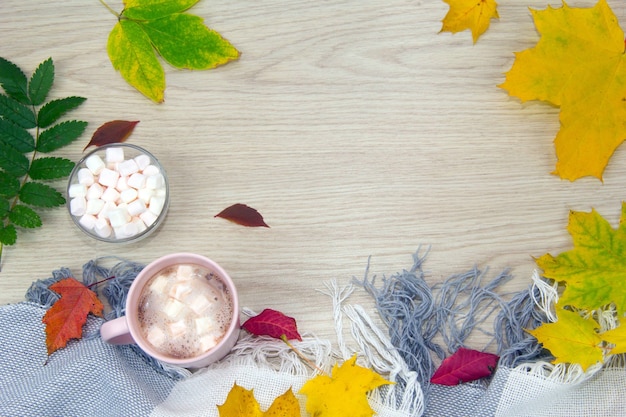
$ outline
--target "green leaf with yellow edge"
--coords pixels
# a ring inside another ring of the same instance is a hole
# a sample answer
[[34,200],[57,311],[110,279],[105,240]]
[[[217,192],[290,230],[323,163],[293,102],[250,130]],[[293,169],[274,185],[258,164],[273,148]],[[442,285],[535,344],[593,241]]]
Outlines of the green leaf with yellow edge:
[[148,98],[158,103],[162,102],[164,98],[165,82],[165,73],[155,54],[150,39],[137,22],[126,20],[120,20],[110,33],[107,45],[107,51],[114,68],[119,71],[125,80]]
[[626,326],[622,323],[617,327],[611,330],[605,332],[600,335],[603,340],[613,345],[610,351],[611,354],[619,354],[626,353]]
[[239,57],[239,52],[226,40],[218,33],[205,26],[202,18],[189,14],[176,13],[159,19],[142,22],[142,27],[161,56],[170,64],[178,68],[201,70],[215,68]]
[[528,330],[555,358],[552,363],[573,363],[580,364],[584,371],[590,366],[603,361],[603,351],[600,345],[602,341],[596,330],[599,326],[595,320],[582,318],[579,313],[559,308],[557,312],[557,321],[553,323],[545,323],[533,330]]
[[161,18],[170,14],[183,12],[193,6],[200,0],[127,0],[123,3],[126,5],[121,15],[127,18],[137,20],[149,20]]
[[589,175],[601,179],[604,169],[615,150],[626,138],[626,57],[623,31],[620,27],[617,19],[605,0],[600,0],[593,8],[573,8],[564,3],[560,8],[549,7],[544,10],[531,10],[535,25],[541,37],[534,47],[515,54],[515,62],[506,75],[506,81],[499,86],[524,102],[528,100],[542,100],[560,108],[560,129],[554,141],[558,160],[554,174],[571,181]]
[[573,240],[574,248],[555,257],[549,254],[544,255],[536,260],[545,277],[565,284],[565,288],[558,304],[564,306],[570,305],[580,309],[592,311],[614,302],[620,317],[626,310],[626,203],[623,203],[620,223],[617,229],[613,229],[609,223],[593,209],[590,213],[582,212],[570,212],[568,230]]
[[495,0],[442,0],[449,5],[449,10],[442,22],[441,32],[450,32],[455,33],[470,29],[472,34],[473,42],[476,43],[478,39],[489,27],[491,19],[499,18],[497,10],[497,4]]
[[367,400],[367,392],[384,385],[391,383],[370,369],[362,367],[356,364],[356,355],[339,366],[335,365],[332,370],[331,376],[319,375],[307,381],[299,392],[307,396],[306,407],[307,412],[316,417],[371,417],[374,413]]
[[118,22],[109,35],[107,50],[114,68],[119,71],[125,80],[147,97],[158,103],[164,102],[165,73],[156,53],[174,67],[184,69],[202,70],[215,68],[239,57],[239,51],[218,33],[205,26],[201,17],[184,12],[199,1],[197,0],[126,0],[124,9],[118,16]]
[[290,388],[283,394],[276,398],[268,410],[264,413],[261,409],[260,406],[255,398],[252,390],[248,390],[236,384],[235,384],[228,394],[227,398],[223,404],[217,406],[220,417],[300,417],[300,407],[297,399]]

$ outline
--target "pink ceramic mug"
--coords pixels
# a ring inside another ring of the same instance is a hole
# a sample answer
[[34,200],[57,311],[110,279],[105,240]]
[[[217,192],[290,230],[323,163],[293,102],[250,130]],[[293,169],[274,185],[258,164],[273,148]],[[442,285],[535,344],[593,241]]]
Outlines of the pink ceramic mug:
[[201,368],[222,358],[228,354],[238,339],[240,326],[238,295],[232,279],[217,263],[203,256],[189,253],[175,253],[160,258],[147,265],[136,277],[129,290],[126,302],[125,316],[104,323],[99,330],[104,341],[113,344],[136,344],[149,355],[163,362],[187,368]]

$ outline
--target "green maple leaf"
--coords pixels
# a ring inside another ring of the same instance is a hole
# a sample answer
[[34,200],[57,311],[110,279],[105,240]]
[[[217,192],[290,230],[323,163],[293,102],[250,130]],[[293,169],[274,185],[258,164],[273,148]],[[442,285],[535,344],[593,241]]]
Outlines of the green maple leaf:
[[239,57],[239,51],[218,33],[205,26],[202,18],[185,12],[200,0],[126,0],[124,10],[118,16],[118,22],[109,35],[107,49],[111,62],[127,82],[147,97],[158,103],[164,101],[165,73],[157,54],[174,67],[184,69],[203,70],[217,67]]
[[620,224],[615,230],[608,222],[593,209],[590,213],[580,212],[570,212],[568,230],[573,240],[574,248],[555,257],[549,254],[544,255],[536,260],[539,267],[543,269],[545,277],[565,284],[565,288],[559,300],[559,305],[569,305],[584,310],[595,310],[614,303],[620,317],[626,310],[626,203],[623,203]]

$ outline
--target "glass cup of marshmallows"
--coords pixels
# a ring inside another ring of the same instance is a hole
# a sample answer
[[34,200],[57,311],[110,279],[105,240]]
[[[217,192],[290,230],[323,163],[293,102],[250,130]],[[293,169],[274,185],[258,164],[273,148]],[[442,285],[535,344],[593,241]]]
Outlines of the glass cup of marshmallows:
[[165,171],[157,159],[145,149],[131,144],[116,143],[101,146],[85,155],[76,165],[69,176],[67,191],[67,207],[72,219],[79,229],[91,237],[100,241],[120,243],[135,242],[149,235],[160,226],[166,215],[169,204],[169,185]]

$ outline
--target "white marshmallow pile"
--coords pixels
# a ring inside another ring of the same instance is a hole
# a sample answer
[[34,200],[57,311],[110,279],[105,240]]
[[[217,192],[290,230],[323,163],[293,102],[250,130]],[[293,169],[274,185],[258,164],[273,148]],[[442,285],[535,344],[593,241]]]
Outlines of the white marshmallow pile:
[[125,159],[124,147],[107,147],[104,159],[96,153],[85,159],[85,166],[77,171],[77,183],[70,184],[68,191],[70,202],[70,213],[79,219],[78,221],[83,228],[94,233],[103,238],[123,239],[135,236],[143,232],[155,222],[165,206],[167,198],[166,180],[161,170],[148,155],[142,153],[133,158]]

